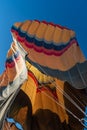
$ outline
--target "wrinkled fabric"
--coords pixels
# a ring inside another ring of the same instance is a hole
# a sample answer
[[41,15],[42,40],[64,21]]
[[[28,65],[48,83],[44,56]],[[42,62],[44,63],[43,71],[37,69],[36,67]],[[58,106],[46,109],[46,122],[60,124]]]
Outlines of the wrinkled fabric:
[[12,47],[8,52],[6,62],[6,69],[2,75],[0,77],[0,130],[2,129],[3,123],[5,119],[7,113],[10,107],[18,92],[20,87],[24,82],[27,78],[27,70],[25,65],[25,61],[24,60],[18,51],[17,45],[13,43],[12,45],[14,49],[14,50],[13,52]]
[[[19,117],[16,120],[20,122],[20,124],[25,124],[28,126],[24,126],[24,130],[45,130],[59,130],[57,129],[64,130],[73,130],[82,129],[83,127],[80,122],[67,112],[66,108],[75,114],[80,119],[84,117],[84,116],[71,102],[67,101],[66,97],[63,96],[64,92],[68,92],[68,93],[73,99],[77,105],[77,101],[73,95],[72,97],[73,89],[79,90],[76,92],[78,93],[80,89],[87,88],[87,76],[86,72],[87,68],[87,62],[78,44],[75,33],[73,30],[54,24],[43,21],[41,22],[37,20],[32,21],[28,20],[29,21],[20,22],[16,23],[12,26],[11,31],[14,43],[12,43],[10,48],[7,54],[6,65],[5,71],[3,73],[0,77],[0,113],[1,111],[0,120],[0,126],[1,130],[3,130],[3,124],[5,120],[6,116],[14,118]],[[87,97],[80,94],[80,99],[78,95],[78,100],[86,102]],[[84,110],[83,105],[82,107],[80,103],[80,107]],[[69,91],[67,90],[71,87],[72,89]],[[61,94],[60,89],[63,89]]]
[[29,62],[37,68],[43,73],[50,76],[57,78],[61,80],[66,81],[70,84],[75,88],[80,89],[86,88],[87,86],[87,80],[86,82],[87,76],[87,62],[81,50],[77,40],[76,37],[76,35],[74,31],[70,29],[57,24],[51,23],[46,22],[46,21],[31,20],[27,20],[22,22],[17,22],[12,25],[11,31],[13,39],[18,45],[19,46],[21,46],[27,54],[27,58],[28,62]]

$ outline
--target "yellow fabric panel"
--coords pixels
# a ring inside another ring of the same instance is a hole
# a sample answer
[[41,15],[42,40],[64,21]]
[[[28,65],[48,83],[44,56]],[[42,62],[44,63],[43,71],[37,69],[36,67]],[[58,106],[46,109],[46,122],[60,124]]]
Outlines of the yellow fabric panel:
[[61,40],[63,30],[60,28],[59,29],[56,25],[54,33],[53,38],[54,43],[56,44],[60,43],[59,44],[62,42],[62,38]]
[[31,24],[31,21],[28,20],[24,22],[21,27],[21,30],[23,30],[23,32],[27,32],[28,29]]
[[75,36],[74,31],[72,37],[71,35],[71,31],[66,29],[63,29],[61,38],[64,45],[65,42],[65,45],[68,41],[69,43],[69,40]]
[[35,21],[32,21],[31,25],[28,27],[27,34],[31,35],[35,35],[39,25],[39,23]]
[[60,117],[63,122],[64,118],[65,118],[68,123],[68,116],[65,109],[64,110],[65,106],[64,102],[65,103],[64,101],[64,97],[63,92],[62,94],[60,90],[64,91],[64,81],[63,81],[56,79],[55,78],[56,90],[58,98],[59,104],[61,104],[64,108],[61,107],[60,114],[61,116]]
[[[65,110],[62,108],[61,107],[59,104],[61,104],[61,102],[59,96],[60,96],[63,101],[63,95],[60,93],[58,93],[58,100],[57,102],[54,98],[53,100],[52,94],[48,91],[46,90],[42,90],[42,91],[37,93],[35,99],[35,101],[33,107],[33,113],[37,112],[36,111],[36,110],[41,109],[48,109],[56,113],[60,118],[61,122],[64,122],[65,119],[68,123],[68,115],[67,115]],[[64,106],[64,102],[62,102],[63,107]]]
[[47,41],[48,42],[53,40],[54,30],[55,32],[55,27],[49,24],[47,27],[46,32],[45,30],[44,37],[45,41]]
[[41,90],[41,92],[37,92],[35,99],[34,105],[33,108],[33,112],[34,112],[38,109],[42,108],[43,109],[48,109],[58,114],[58,108],[57,104],[56,104],[54,99],[53,98],[51,93],[47,90]]
[[[40,86],[38,85],[40,84],[36,84],[34,80],[31,76],[28,76],[28,80],[24,83],[21,89],[27,94],[31,101],[32,105],[33,113],[34,113],[39,109],[48,109],[56,113],[60,118],[61,122],[64,122],[66,120],[68,123],[68,117],[65,110],[62,108],[61,107],[59,104],[60,103],[61,105],[61,102],[64,107],[64,103],[63,96],[58,90],[59,89],[56,89],[56,93],[58,97],[58,99],[54,99],[54,98],[53,94],[48,90],[50,89],[47,89],[47,86],[49,85],[50,88],[52,86],[50,85],[54,86],[52,85],[54,84],[44,84],[44,87],[42,83],[42,86],[44,88],[40,89],[39,87],[42,87]],[[55,87],[59,87],[58,86],[62,87],[63,90],[63,82],[60,81],[56,79],[57,81],[54,83]],[[37,79],[37,75],[35,78]],[[42,76],[43,78],[43,75],[39,75]]]
[[53,42],[56,44],[61,44],[59,43],[67,44],[65,43],[69,42],[70,38],[74,37],[75,36],[75,32],[71,30],[66,29],[62,29],[56,26],[55,29],[53,36]]
[[47,25],[42,22],[43,23],[40,23],[37,30],[35,36],[36,34],[36,37],[40,39],[44,39],[44,35],[47,28]]
[[47,24],[43,22],[27,20],[23,22],[18,22],[13,25],[18,28],[19,26],[23,32],[28,32],[26,33],[30,35],[34,35],[38,38],[41,39],[45,39],[45,41],[52,41],[57,44],[59,43],[63,43],[62,42],[66,44],[70,39],[71,38],[75,36],[75,32],[71,30],[65,28],[63,29],[57,26],[51,25],[52,24]]
[[32,77],[28,75],[28,78],[22,86],[21,89],[27,94],[31,101],[32,105],[34,104],[36,95],[36,89],[37,87]]
[[17,27],[15,28],[18,28],[24,23],[20,22],[17,22],[13,25]]
[[28,70],[32,71],[34,75],[40,84],[41,83],[47,83],[55,81],[54,80],[54,78],[50,76],[48,76],[40,72],[37,68],[32,65],[27,61],[26,60],[26,65],[28,69]]

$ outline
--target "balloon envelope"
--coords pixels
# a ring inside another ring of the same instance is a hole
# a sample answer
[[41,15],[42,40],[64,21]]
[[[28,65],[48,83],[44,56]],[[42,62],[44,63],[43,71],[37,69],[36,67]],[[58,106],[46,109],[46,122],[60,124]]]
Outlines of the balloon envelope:
[[[68,129],[72,129],[66,125],[70,124],[69,123],[69,118],[66,111],[68,107],[69,108],[68,110],[72,112],[80,119],[83,117],[83,112],[81,115],[81,107],[78,112],[77,105],[77,101],[75,97],[73,97],[74,101],[71,99],[73,91],[67,93],[71,96],[67,96],[67,94],[65,90],[65,87],[70,88],[70,85],[65,84],[65,80],[66,81],[70,84],[76,88],[83,89],[81,88],[86,88],[87,82],[86,67],[87,69],[87,62],[81,51],[77,41],[76,38],[75,33],[74,31],[62,26],[51,23],[48,23],[44,21],[41,22],[36,20],[32,21],[28,20],[27,21],[15,23],[12,27],[11,29],[12,35],[14,42],[11,46],[11,47],[7,54],[6,65],[6,69],[5,71],[0,78],[1,83],[0,86],[0,100],[1,100],[0,104],[4,108],[0,107],[1,111],[5,110],[0,119],[3,123],[4,115],[6,115],[8,111],[9,110],[5,108],[11,105],[8,104],[12,103],[14,98],[19,91],[20,87],[23,92],[27,95],[31,102],[32,110],[32,112],[30,118],[34,117],[33,120],[32,124],[35,124],[34,119],[38,119],[36,121],[36,125],[37,127],[39,123],[40,130],[48,127],[48,129],[53,130],[55,126],[55,130],[56,130],[60,129],[58,125],[62,123],[61,128],[61,130]],[[20,103],[16,97],[16,103],[18,103],[15,107],[13,103],[14,109],[18,111],[20,107]],[[78,125],[78,121],[72,118],[71,124],[75,124],[72,122],[76,122],[76,125]],[[26,102],[26,98],[24,98],[21,96],[19,96],[20,100],[22,97],[24,102]],[[66,101],[66,97],[72,101],[70,102]],[[5,105],[3,106],[3,102],[4,102],[6,101]],[[12,94],[12,98],[8,97]],[[2,128],[2,122],[1,124],[0,128]],[[80,123],[80,128],[82,128],[82,126]],[[22,116],[18,118],[21,119]],[[16,115],[17,116],[21,114]],[[67,128],[64,127],[67,126]],[[11,100],[6,100],[9,99]],[[77,126],[76,127],[77,130]]]
[[14,40],[20,47],[20,48],[24,49],[27,54],[27,61],[29,62],[37,68],[43,73],[50,76],[55,77],[61,80],[69,82],[70,84],[76,88],[80,89],[85,88],[87,87],[87,80],[86,82],[87,77],[86,73],[87,67],[87,62],[78,44],[75,33],[74,31],[65,27],[56,24],[45,22],[47,21],[41,21],[41,22],[37,20],[30,21],[32,20],[28,20],[23,22],[18,22],[13,25],[11,29],[12,35]]

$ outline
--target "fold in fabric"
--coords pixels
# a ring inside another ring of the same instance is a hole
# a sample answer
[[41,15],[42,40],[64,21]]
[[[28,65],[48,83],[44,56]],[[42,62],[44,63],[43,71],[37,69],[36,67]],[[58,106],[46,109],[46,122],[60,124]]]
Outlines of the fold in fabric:
[[87,87],[87,80],[86,82],[87,76],[87,62],[81,50],[77,41],[75,32],[72,30],[62,26],[44,21],[32,20],[26,20],[28,21],[14,23],[14,24],[11,29],[13,40],[27,53],[27,59],[25,59],[37,68],[43,73],[47,75],[52,76],[61,80],[66,81],[74,87],[78,89],[82,89]]
[[2,129],[5,118],[8,111],[13,101],[18,93],[21,86],[27,78],[27,71],[24,59],[23,59],[18,50],[17,45],[13,43],[11,48],[8,52],[7,54],[6,65],[6,69],[2,75],[0,77],[0,130]]

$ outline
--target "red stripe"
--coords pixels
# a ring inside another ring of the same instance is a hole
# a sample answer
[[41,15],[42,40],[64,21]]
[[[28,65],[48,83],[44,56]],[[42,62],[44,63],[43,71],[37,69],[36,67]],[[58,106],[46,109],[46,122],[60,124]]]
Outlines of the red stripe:
[[[50,50],[47,49],[43,47],[40,47],[36,46],[33,42],[32,44],[28,42],[25,40],[24,45],[25,43],[25,46],[29,48],[33,48],[36,52],[40,53],[44,52],[43,53],[47,55],[51,55],[60,56],[72,46],[72,44],[76,44],[77,46],[77,42],[74,40],[71,41],[71,42],[67,47],[60,51],[56,51],[52,49]],[[23,44],[22,42],[21,44]]]
[[49,91],[52,95],[53,98],[58,101],[58,97],[55,90],[53,93],[49,88],[48,88],[44,86],[43,85],[40,89],[39,86],[38,81],[32,72],[28,71],[28,75],[32,78],[36,85],[37,89],[36,93],[37,91],[37,93],[40,92],[45,91]]
[[29,48],[33,48],[36,52],[42,53],[42,52],[47,55],[51,55],[60,56],[66,51],[74,44],[78,45],[77,41],[74,39],[70,42],[70,44],[60,51],[58,51],[51,49],[50,50],[43,47],[44,46],[40,47],[36,46],[35,43],[31,43],[26,40],[25,38],[21,37],[19,35],[15,38],[23,45],[24,43],[25,46]]
[[58,101],[58,97],[55,90],[53,93],[49,88],[48,88],[44,86],[40,87],[42,88],[37,88],[37,93],[41,92],[40,93],[43,91],[47,91],[51,93],[49,94],[52,94],[52,97],[56,100]]
[[[42,53],[42,52],[47,55],[51,55],[60,56],[66,51],[68,50],[68,47],[69,49],[72,45],[73,44],[79,45],[78,44],[78,43],[74,38],[70,43],[70,44],[60,51],[58,51],[51,49],[50,50],[43,47],[39,47],[34,44],[36,43],[31,43],[27,41],[25,37],[21,37],[21,36],[17,34],[17,36],[15,36],[16,40],[19,41],[23,46],[23,43],[26,47],[31,48],[32,48],[36,51],[40,53]],[[17,31],[13,31],[13,34],[17,33],[15,32]]]
[[36,85],[37,88],[38,86],[38,82],[36,78],[32,72],[28,71],[28,75],[32,78]]
[[[13,60],[13,61],[10,63],[7,61],[5,66],[6,66],[6,69],[8,66],[9,68],[13,68],[15,66],[15,61],[18,62],[21,58],[20,54],[16,59]],[[14,61],[14,60],[16,60]],[[20,62],[21,62],[21,61]]]
[[58,25],[60,24],[55,24],[52,22],[48,22],[44,20],[40,22],[39,20],[33,20],[39,23],[43,23],[47,25],[51,25],[55,27],[59,27],[58,28],[70,30],[70,29],[64,26]]

